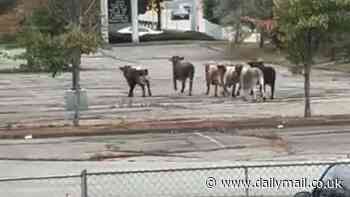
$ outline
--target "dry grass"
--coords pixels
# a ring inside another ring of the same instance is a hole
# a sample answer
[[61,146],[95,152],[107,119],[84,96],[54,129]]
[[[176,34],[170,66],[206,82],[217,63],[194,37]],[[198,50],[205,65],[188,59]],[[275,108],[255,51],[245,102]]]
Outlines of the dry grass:
[[258,131],[252,130],[254,131],[246,131],[238,132],[239,135],[249,137],[254,137],[263,139],[272,140],[282,140],[282,139],[276,132],[270,131]]
[[248,43],[237,45],[232,44],[228,43],[213,43],[208,45],[211,47],[220,48],[225,53],[225,57],[228,59],[241,61],[254,60],[258,58],[262,58],[263,59],[267,62],[279,64],[287,62],[285,58],[285,54],[282,52],[276,49],[272,46],[268,44],[267,43],[263,49],[259,48],[257,44],[252,43]]
[[[250,43],[248,44],[234,45],[227,43],[222,42],[220,43],[216,43],[208,44],[212,47],[220,49],[225,52],[225,57],[228,59],[238,61],[243,61],[254,60],[258,58],[262,58],[266,62],[280,65],[290,67],[291,72],[300,74],[300,70],[295,69],[294,65],[286,59],[287,54],[286,56],[285,52],[277,50],[272,46],[267,43],[263,49],[259,48],[258,44]],[[350,63],[342,63],[332,62],[329,57],[319,54],[315,59],[316,68],[321,69],[327,70],[331,70],[343,72],[350,73]]]
[[350,73],[350,63],[341,63],[337,64],[331,65],[324,67],[320,67],[321,69],[330,70],[338,71],[348,73]]

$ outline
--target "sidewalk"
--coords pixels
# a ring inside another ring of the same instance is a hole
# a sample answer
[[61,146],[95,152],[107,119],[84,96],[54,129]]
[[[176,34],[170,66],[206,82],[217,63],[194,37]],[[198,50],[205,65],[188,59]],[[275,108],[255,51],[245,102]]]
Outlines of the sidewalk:
[[79,127],[66,126],[52,127],[42,126],[11,128],[13,129],[0,128],[0,139],[23,139],[25,136],[30,135],[34,138],[64,137],[83,136],[107,135],[120,134],[134,134],[153,133],[186,132],[192,132],[196,130],[228,130],[253,129],[271,128],[272,129],[281,129],[281,131],[286,128],[317,126],[333,126],[350,125],[350,115],[336,115],[332,116],[316,116],[308,119],[293,117],[285,117],[250,119],[237,121],[221,120],[186,119],[178,119],[153,121],[119,122],[119,124],[84,124]]

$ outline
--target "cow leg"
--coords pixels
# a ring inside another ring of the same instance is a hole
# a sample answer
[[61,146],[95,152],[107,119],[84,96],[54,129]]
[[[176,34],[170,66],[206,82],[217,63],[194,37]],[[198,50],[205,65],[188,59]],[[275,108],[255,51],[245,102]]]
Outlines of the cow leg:
[[129,92],[128,97],[133,97],[134,96],[133,93],[135,86],[135,84],[131,84],[129,88]]
[[152,96],[150,85],[150,83],[151,82],[147,81],[146,84],[148,91],[149,96]]
[[174,76],[173,80],[174,88],[175,91],[177,91],[177,80]]
[[190,82],[189,87],[189,96],[192,96],[193,80],[193,78],[190,78],[190,80],[189,84]]
[[239,83],[238,82],[238,87],[236,96],[240,96],[241,87]]
[[140,85],[142,89],[142,97],[143,97],[147,96],[145,94],[145,85],[141,84],[143,85]]
[[244,101],[248,101],[248,97],[247,97],[249,93],[249,89],[247,90],[245,90],[242,86],[242,97]]
[[206,95],[209,95],[210,91],[210,82],[207,82],[207,88]]
[[251,91],[251,92],[253,96],[255,102],[257,100],[256,93],[253,88]]
[[264,84],[261,84],[260,87],[260,92],[262,96],[264,102],[266,99],[266,89]]
[[236,97],[236,84],[234,84],[232,88],[232,97]]
[[228,92],[226,83],[224,86],[223,84],[223,96],[225,97],[226,96]]
[[187,81],[185,78],[183,81],[182,79],[182,86],[181,93],[184,93],[185,88],[186,84],[186,80]]
[[275,85],[273,82],[270,87],[271,87],[271,98],[273,101],[274,97],[275,89]]
[[215,85],[215,96],[216,98],[218,96],[218,92],[217,94],[218,90],[218,85]]

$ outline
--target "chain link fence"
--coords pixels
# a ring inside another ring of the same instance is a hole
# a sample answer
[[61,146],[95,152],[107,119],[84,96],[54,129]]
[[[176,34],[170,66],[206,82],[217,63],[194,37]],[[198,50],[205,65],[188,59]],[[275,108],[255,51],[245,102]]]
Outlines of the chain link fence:
[[82,181],[82,175],[75,175],[73,176],[66,176],[48,177],[28,178],[8,179],[4,179],[0,180],[0,197],[24,197],[28,196],[33,197],[74,197],[81,196],[82,186],[81,187]]
[[157,170],[125,171],[119,171],[92,173],[88,173],[84,171],[79,175],[51,177],[9,179],[0,179],[0,196],[13,197],[35,196],[36,197],[102,197],[139,197],[143,196],[162,197],[186,197],[241,196],[249,197],[258,196],[293,196],[295,193],[303,191],[311,191],[316,185],[323,172],[332,165],[342,165],[350,167],[350,162],[308,163],[275,164],[231,166],[221,166],[202,168],[165,169]]

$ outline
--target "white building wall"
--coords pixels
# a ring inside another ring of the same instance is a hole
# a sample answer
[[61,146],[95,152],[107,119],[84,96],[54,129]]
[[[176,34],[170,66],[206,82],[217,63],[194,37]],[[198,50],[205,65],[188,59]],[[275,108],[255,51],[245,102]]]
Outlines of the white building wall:
[[[202,0],[196,0],[196,31],[201,32],[220,40],[228,40],[232,35],[232,30],[229,28],[225,28],[219,25],[210,22],[204,18],[203,9],[203,4]],[[191,18],[188,20],[177,20],[175,21],[171,20],[171,10],[178,8],[179,5],[183,3],[190,4],[193,0],[173,0],[175,1],[166,3],[162,12],[162,29],[166,30],[189,31],[191,30],[191,22],[192,22]],[[139,20],[157,22],[157,13],[149,11],[144,14],[139,16]]]

